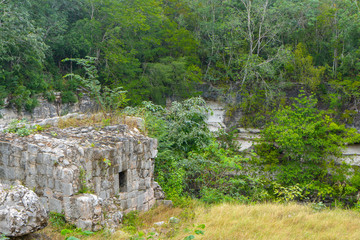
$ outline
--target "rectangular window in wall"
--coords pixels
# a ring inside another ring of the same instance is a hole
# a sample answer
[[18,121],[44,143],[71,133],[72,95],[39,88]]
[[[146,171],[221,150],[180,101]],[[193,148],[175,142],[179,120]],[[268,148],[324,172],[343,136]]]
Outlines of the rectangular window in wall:
[[127,175],[126,171],[123,171],[119,173],[119,188],[120,192],[127,192]]

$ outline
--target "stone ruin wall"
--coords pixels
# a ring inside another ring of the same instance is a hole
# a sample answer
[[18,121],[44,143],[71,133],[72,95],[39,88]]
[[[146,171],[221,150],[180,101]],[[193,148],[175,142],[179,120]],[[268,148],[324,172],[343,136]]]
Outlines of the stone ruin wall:
[[[145,137],[138,132],[129,130],[126,125],[115,125],[96,130],[94,127],[71,128],[65,129],[54,129],[25,137],[19,137],[14,134],[4,133],[0,134],[0,183],[11,184],[22,184],[36,192],[47,210],[65,214],[67,219],[83,229],[98,230],[105,226],[116,226],[122,218],[122,214],[134,210],[148,210],[156,203],[155,192],[159,187],[153,179],[154,165],[154,159],[157,153],[157,140]],[[78,194],[85,185],[94,194]]]

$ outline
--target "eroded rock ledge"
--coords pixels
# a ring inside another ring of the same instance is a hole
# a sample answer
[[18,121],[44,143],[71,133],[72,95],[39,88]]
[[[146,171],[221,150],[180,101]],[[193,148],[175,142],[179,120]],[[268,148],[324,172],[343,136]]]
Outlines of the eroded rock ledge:
[[102,128],[98,127],[85,127],[61,129],[54,128],[26,137],[20,137],[15,134],[5,133],[0,133],[0,182],[7,184],[22,184],[35,191],[47,210],[65,214],[67,219],[83,229],[98,230],[104,226],[112,227],[117,225],[122,218],[122,214],[134,210],[147,210],[155,204],[156,200],[154,190],[159,188],[157,183],[153,181],[154,162],[157,152],[157,141],[141,134],[137,131],[129,130],[126,125],[116,125]]

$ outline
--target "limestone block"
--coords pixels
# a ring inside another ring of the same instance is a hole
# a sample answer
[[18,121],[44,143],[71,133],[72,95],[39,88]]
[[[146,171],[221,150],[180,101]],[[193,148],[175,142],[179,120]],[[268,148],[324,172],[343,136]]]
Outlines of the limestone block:
[[127,200],[121,200],[120,206],[121,210],[124,210],[128,208],[127,204]]
[[37,178],[36,184],[37,182],[37,187],[39,188],[43,188],[47,187],[47,177],[43,175],[39,175],[35,177]]
[[28,148],[27,152],[28,151],[30,155],[37,155],[37,154],[39,151],[39,147],[34,144],[28,144]]
[[27,170],[28,174],[32,175],[36,175],[37,171],[36,166],[35,164],[29,164]]
[[81,228],[83,230],[92,230],[92,224],[93,226],[92,220],[85,220],[79,219],[76,223],[77,228]]
[[35,164],[39,164],[39,165],[43,163],[43,154],[42,153],[38,153],[36,156],[35,162],[37,163]]
[[65,197],[66,196],[70,196],[74,194],[73,189],[73,185],[70,183],[63,183],[62,188],[63,186],[63,191],[62,191]]
[[67,203],[67,207],[65,209],[65,215],[68,220],[75,223],[77,227],[81,228],[84,230],[94,230],[94,227],[101,222],[102,218],[102,199],[92,194],[82,194],[63,200]]
[[70,183],[74,182],[74,173],[72,169],[68,168],[63,168],[61,171],[61,176],[62,182],[66,183]]
[[61,181],[56,179],[55,182],[54,190],[58,192],[62,191],[62,186]]
[[50,177],[52,177],[53,173],[53,169],[54,170],[52,166],[53,165],[46,165],[46,175]]
[[55,212],[61,213],[63,209],[62,202],[60,200],[53,198],[49,198],[49,210]]
[[21,167],[17,167],[16,169],[15,167],[15,172],[16,180],[24,181],[26,176],[26,172]]
[[137,198],[137,204],[139,208],[141,208],[145,201],[145,195],[146,194],[142,193],[138,195]]
[[145,188],[147,189],[151,187],[151,182],[152,182],[150,177],[147,177],[145,180]]
[[40,197],[40,201],[42,205],[43,205],[45,209],[49,209],[48,198],[46,197]]
[[94,185],[94,189],[95,193],[99,194],[101,190],[101,177],[97,177],[93,178]]
[[5,168],[0,168],[0,179],[6,179],[6,175]]
[[46,170],[47,166],[42,164],[37,164],[36,168],[37,170],[37,174],[44,175],[46,175],[47,170],[46,172]]
[[2,203],[0,207],[0,232],[7,236],[17,237],[25,235],[39,230],[43,228],[47,225],[47,214],[45,209],[40,200],[34,192],[20,185],[13,187],[6,185],[0,184],[0,202]]
[[15,168],[13,167],[8,167],[6,171],[6,176],[8,180],[15,180],[16,178],[15,172]]
[[145,184],[145,180],[144,179],[140,179],[140,181],[138,185],[138,188],[136,189],[141,190],[145,190],[146,188]]
[[99,196],[101,197],[99,198],[106,199],[107,194],[106,191],[100,191]]
[[47,179],[47,186],[52,189],[56,188],[55,187],[54,179],[51,177]]

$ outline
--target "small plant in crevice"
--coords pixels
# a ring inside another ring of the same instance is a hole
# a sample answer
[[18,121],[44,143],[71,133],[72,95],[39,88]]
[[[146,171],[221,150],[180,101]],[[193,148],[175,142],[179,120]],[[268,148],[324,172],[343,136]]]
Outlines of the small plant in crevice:
[[80,194],[85,193],[93,193],[93,192],[90,188],[87,183],[86,176],[86,170],[85,172],[84,168],[80,167],[79,170],[80,170],[79,175],[79,180],[80,184],[78,193]]
[[57,137],[58,135],[55,131],[51,131],[50,133],[52,137]]
[[63,213],[51,212],[49,214],[49,221],[51,225],[57,229],[62,231],[65,229],[71,231],[72,231],[77,228],[76,227],[76,226],[66,221],[65,215]]
[[65,227],[67,223],[66,224],[66,220],[64,214],[59,213],[55,212],[50,212],[49,217],[49,221],[53,226],[57,227],[61,227],[61,228]]
[[108,167],[112,166],[111,165],[111,160],[110,160],[106,158],[104,158],[103,161],[107,166]]

